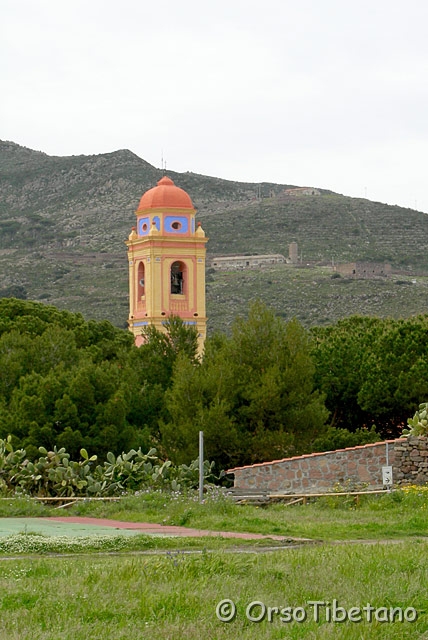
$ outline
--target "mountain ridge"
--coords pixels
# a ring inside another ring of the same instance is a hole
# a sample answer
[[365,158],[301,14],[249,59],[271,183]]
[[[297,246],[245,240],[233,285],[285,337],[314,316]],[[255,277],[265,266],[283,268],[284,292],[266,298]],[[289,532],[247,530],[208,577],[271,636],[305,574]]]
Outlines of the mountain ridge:
[[[128,295],[126,249],[123,243],[135,221],[134,212],[143,193],[154,185],[164,173],[128,149],[93,155],[54,156],[7,141],[0,141],[0,273],[3,284],[0,296],[19,286],[21,295],[81,312],[88,317],[106,318],[121,326],[126,324]],[[337,319],[340,310],[320,318],[308,313],[308,287],[293,281],[290,268],[265,269],[257,273],[215,273],[209,267],[211,256],[280,253],[287,255],[290,242],[298,242],[300,266],[311,265],[326,270],[321,276],[324,296],[338,287],[331,279],[331,263],[361,260],[392,263],[393,270],[411,283],[415,277],[423,279],[416,300],[408,301],[417,293],[409,287],[405,298],[400,295],[396,314],[403,304],[409,312],[424,312],[425,278],[428,270],[424,240],[428,232],[428,216],[421,212],[359,198],[353,198],[315,187],[320,195],[293,196],[285,192],[297,185],[270,183],[245,183],[189,172],[182,173],[168,170],[167,174],[190,195],[209,239],[207,291],[208,313],[213,318],[213,328],[224,328],[237,313],[244,313],[249,300],[260,296],[288,317],[293,314],[309,324]],[[365,304],[358,306],[350,299],[341,313],[392,313],[388,304],[384,310]],[[363,283],[350,282],[349,292],[356,288],[355,299],[363,299]],[[290,295],[290,287],[302,287],[302,295]],[[384,296],[386,284],[378,284],[379,296]],[[320,306],[320,302],[314,299],[313,306]],[[314,280],[315,272],[307,277]]]

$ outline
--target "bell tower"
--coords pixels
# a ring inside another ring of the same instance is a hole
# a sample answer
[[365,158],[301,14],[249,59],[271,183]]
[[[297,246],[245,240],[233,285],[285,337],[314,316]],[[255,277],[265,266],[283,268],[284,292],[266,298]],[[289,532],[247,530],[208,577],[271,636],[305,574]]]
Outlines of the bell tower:
[[141,333],[142,329],[151,324],[161,331],[167,317],[171,314],[179,316],[186,324],[195,326],[199,336],[199,351],[202,352],[206,334],[205,285],[205,259],[207,238],[200,224],[195,223],[195,210],[190,197],[184,190],[177,187],[169,177],[165,176],[158,181],[157,185],[143,194],[136,212],[136,226],[132,230],[126,243],[128,247],[130,309],[128,322],[130,331],[134,333],[136,346],[142,345],[143,339]]

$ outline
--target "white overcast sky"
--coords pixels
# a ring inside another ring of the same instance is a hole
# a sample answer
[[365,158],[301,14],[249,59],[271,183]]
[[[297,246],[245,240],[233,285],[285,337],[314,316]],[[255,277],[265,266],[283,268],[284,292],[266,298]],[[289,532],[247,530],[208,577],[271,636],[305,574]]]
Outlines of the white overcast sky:
[[428,211],[427,155],[428,151],[428,0],[52,0],[0,0],[0,138],[54,155],[96,154],[127,148],[159,168],[164,157],[167,168],[250,182],[266,181],[327,188],[341,193]]

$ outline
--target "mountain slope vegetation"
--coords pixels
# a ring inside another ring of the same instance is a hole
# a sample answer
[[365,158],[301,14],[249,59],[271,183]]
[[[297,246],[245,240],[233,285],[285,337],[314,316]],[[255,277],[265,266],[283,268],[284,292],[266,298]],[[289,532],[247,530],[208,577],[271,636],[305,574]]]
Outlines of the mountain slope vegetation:
[[[320,195],[293,197],[284,192],[294,185],[268,183],[256,184],[235,182],[191,173],[167,172],[170,177],[190,194],[209,239],[207,266],[207,305],[211,330],[228,328],[235,316],[244,313],[250,301],[259,298],[271,305],[284,317],[296,317],[306,325],[327,323],[356,313],[398,317],[426,311],[427,266],[425,243],[419,240],[428,234],[428,216],[421,212],[319,190]],[[163,172],[127,150],[90,156],[55,157],[8,142],[0,142],[0,296],[14,296],[48,302],[62,308],[83,313],[86,318],[106,319],[123,328],[128,314],[127,260],[124,242],[135,219],[134,212],[144,191],[155,185]],[[277,265],[259,270],[219,273],[210,269],[210,258],[217,255],[282,253],[287,256],[291,241],[298,242],[300,261],[296,268]],[[367,281],[344,278],[332,279],[332,263],[358,261],[390,262],[394,274],[389,278]]]

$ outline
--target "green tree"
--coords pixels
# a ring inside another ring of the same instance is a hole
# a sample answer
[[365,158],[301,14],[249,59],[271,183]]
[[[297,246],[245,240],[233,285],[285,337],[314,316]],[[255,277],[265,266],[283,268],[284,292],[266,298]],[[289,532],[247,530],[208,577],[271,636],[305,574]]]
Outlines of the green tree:
[[3,333],[0,338],[0,396],[9,401],[13,391],[17,386],[21,377],[25,375],[31,371],[31,355],[33,351],[32,341],[30,337],[22,334],[14,328],[13,330]]
[[56,438],[56,444],[58,448],[64,448],[70,455],[71,459],[75,460],[79,458],[81,449],[84,443],[84,439],[79,429],[73,430],[67,426]]
[[251,442],[248,453],[250,461],[256,461],[310,451],[311,441],[323,432],[328,414],[322,396],[314,388],[313,378],[315,370],[310,353],[310,339],[308,334],[296,319],[285,324],[263,305],[256,303],[250,308],[248,321],[238,320],[233,329],[230,355],[235,371],[234,376],[239,380],[237,418],[241,428],[251,435]]
[[196,362],[198,347],[198,333],[195,327],[185,324],[181,318],[171,314],[164,322],[165,331],[161,331],[151,324],[142,331],[145,342],[139,348],[134,351],[133,358],[134,365],[140,373],[140,381],[152,384],[160,384],[164,390],[170,386],[175,362],[179,354],[182,354],[192,362]]
[[239,460],[239,450],[242,445],[233,415],[232,407],[229,403],[233,382],[231,378],[232,371],[221,352],[213,353],[207,343],[207,351],[203,363],[193,363],[183,355],[178,357],[174,370],[173,384],[164,395],[168,418],[160,424],[162,447],[176,463],[188,463],[198,456],[198,434],[200,430],[204,431],[206,456],[223,467]]
[[384,323],[384,330],[373,343],[362,364],[362,382],[358,395],[358,401],[364,411],[368,412],[383,425],[384,430],[394,433],[394,429],[406,423],[408,415],[416,409],[421,401],[428,395],[428,319],[425,315],[404,320],[389,321]]
[[340,321],[333,325],[325,327],[315,327],[310,331],[313,337],[311,353],[315,364],[315,372],[314,379],[316,387],[325,395],[325,402],[331,416],[331,426],[348,429],[352,431],[366,424],[372,424],[371,416],[360,405],[358,397],[363,381],[362,367],[367,355],[371,351],[373,343],[377,340],[377,335],[383,331],[383,321],[376,318],[354,316]]
[[40,373],[46,374],[60,364],[69,369],[78,363],[79,355],[76,345],[75,336],[73,331],[56,325],[52,325],[47,327],[43,333],[33,339],[33,354],[32,369]]
[[55,402],[55,410],[53,418],[56,431],[60,433],[66,429],[78,429],[80,426],[80,421],[77,407],[68,394],[64,393],[62,397]]
[[177,460],[189,461],[196,451],[198,429],[207,430],[207,449],[209,457],[223,466],[241,464],[280,457],[308,450],[312,440],[324,430],[327,414],[322,397],[313,387],[314,368],[309,351],[309,336],[297,321],[285,324],[263,305],[258,303],[251,306],[247,320],[238,319],[233,327],[231,338],[217,338],[207,341],[205,355],[201,363],[179,360],[174,370],[173,384],[166,394],[166,404],[170,417],[161,427],[162,441]]

